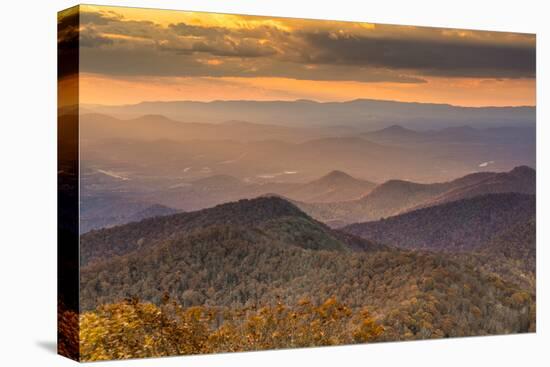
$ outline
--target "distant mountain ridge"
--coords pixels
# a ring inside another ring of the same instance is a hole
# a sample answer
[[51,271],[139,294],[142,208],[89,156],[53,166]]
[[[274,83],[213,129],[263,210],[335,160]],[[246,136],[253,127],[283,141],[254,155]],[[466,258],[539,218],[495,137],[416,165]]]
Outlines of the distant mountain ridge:
[[432,144],[455,143],[473,143],[516,143],[521,142],[534,144],[536,139],[534,125],[530,124],[527,125],[490,127],[474,127],[470,125],[456,126],[424,130],[414,130],[398,125],[394,125],[378,130],[367,132],[360,135],[362,137],[369,140],[383,144],[398,145]]
[[417,103],[363,99],[341,102],[318,102],[306,100],[286,101],[243,101],[236,100],[204,102],[187,101],[143,102],[138,104],[121,106],[109,106],[87,105],[83,106],[85,110],[109,114],[114,116],[135,117],[146,114],[163,114],[173,119],[184,121],[209,122],[221,122],[229,120],[241,120],[243,115],[249,120],[257,123],[299,126],[327,126],[337,121],[341,125],[379,128],[393,124],[405,125],[409,128],[420,128],[461,126],[465,120],[476,126],[490,127],[495,126],[515,126],[535,122],[535,108],[530,106],[516,107],[461,107],[442,104]]
[[336,201],[349,200],[363,196],[369,193],[377,184],[369,181],[357,179],[341,171],[335,170],[330,172],[326,175],[316,180],[300,185],[294,189],[284,190],[279,193],[291,199],[312,202],[332,202]]
[[[385,134],[401,136],[403,132],[421,138],[407,138],[403,140],[386,139],[362,133],[369,129],[367,124],[355,127],[324,126],[320,127],[302,127],[246,122],[212,123],[183,122],[158,115],[143,115],[127,120],[96,114],[80,114],[81,151],[87,162],[106,170],[123,170],[134,174],[134,180],[148,186],[147,176],[164,177],[170,182],[177,178],[196,179],[211,175],[232,175],[243,180],[264,177],[266,181],[295,179],[301,182],[310,181],[335,169],[343,171],[353,176],[376,182],[397,179],[425,182],[441,182],[481,168],[499,171],[518,165],[535,165],[534,138],[535,128],[531,127],[503,127],[488,129],[458,127],[429,131],[415,131],[397,126],[384,129]],[[281,175],[285,172],[293,172],[295,176]],[[441,135],[445,138],[434,138]]]
[[326,136],[323,132],[317,133],[296,127],[281,126],[239,121],[234,120],[223,123],[204,123],[190,122],[186,117],[182,120],[168,117],[160,112],[156,113],[149,113],[129,118],[120,118],[100,113],[85,113],[80,115],[82,135],[86,140],[111,139],[127,139],[151,141],[162,139],[168,139],[177,141],[194,140],[225,140],[248,141],[272,139],[279,139],[284,141],[301,142],[306,140]]
[[508,172],[476,172],[448,182],[424,184],[400,180],[391,180],[378,185],[368,194],[357,200],[326,203],[297,203],[302,209],[317,219],[336,227],[357,222],[371,221],[417,209],[491,193],[506,193],[513,192],[525,194],[534,194],[536,190],[536,174],[534,169],[526,166],[519,166]]
[[483,195],[442,204],[412,211],[377,221],[352,224],[341,229],[344,231],[371,240],[403,248],[421,250],[434,250],[461,251],[478,249],[497,234],[510,229],[514,225],[528,221],[535,212],[536,199],[534,195],[530,195],[515,193],[500,193]]
[[322,203],[356,199],[368,194],[376,185],[375,183],[353,177],[341,171],[334,170],[317,179],[303,183],[293,182],[248,182],[229,175],[215,175],[177,185],[162,194],[161,198],[150,197],[150,200],[156,200],[166,204],[175,203],[187,211],[201,209],[220,204],[226,201],[235,201],[241,199],[249,199],[270,194],[281,196],[293,201],[317,202]]
[[[536,190],[536,174],[534,170],[524,165],[507,172],[477,172],[448,182],[424,184],[400,180],[391,180],[378,185],[372,182],[353,177],[342,171],[334,170],[319,178],[305,183],[279,182],[253,183],[244,181],[229,175],[214,175],[188,182],[178,183],[159,193],[151,191],[138,195],[142,200],[103,194],[99,192],[86,192],[82,204],[81,233],[94,229],[136,221],[151,216],[172,214],[176,211],[193,211],[211,207],[229,201],[254,198],[267,195],[276,195],[292,202],[314,218],[333,227],[341,227],[348,224],[375,220],[413,210],[490,193],[515,192],[527,194],[534,194]],[[100,180],[124,183],[109,176],[104,176]],[[146,210],[150,206],[157,207],[156,213],[153,209]]]
[[[159,192],[148,190],[142,193],[130,194],[113,194],[102,191],[98,186],[105,183],[116,189],[122,186],[126,181],[104,174],[94,176],[94,181],[91,175],[90,171],[86,171],[92,190],[83,190],[81,218],[81,234],[93,229],[128,223],[155,216],[172,214],[184,211],[192,211],[207,208],[227,202],[253,198],[269,194],[284,197],[292,201],[306,201],[325,202],[347,200],[358,198],[369,192],[376,184],[368,181],[355,178],[340,171],[333,171],[315,180],[303,183],[281,182],[263,183],[247,182],[231,175],[218,174],[194,180],[173,183],[166,189]],[[170,208],[174,206],[180,209]]]
[[444,203],[492,193],[514,192],[534,195],[536,192],[536,174],[534,169],[526,166],[519,166],[508,172],[498,173],[490,175],[486,174],[478,177],[486,177],[468,185],[460,185],[414,208],[427,207]]
[[107,228],[132,222],[139,221],[146,218],[160,216],[169,215],[182,212],[181,210],[158,204],[126,197],[114,195],[92,196],[81,196],[81,206],[79,227],[81,233],[85,233],[91,230],[102,228]]

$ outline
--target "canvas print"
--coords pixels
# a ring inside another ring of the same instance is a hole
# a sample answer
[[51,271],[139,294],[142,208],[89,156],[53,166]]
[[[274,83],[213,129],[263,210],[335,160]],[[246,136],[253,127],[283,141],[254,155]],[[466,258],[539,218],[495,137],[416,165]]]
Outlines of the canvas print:
[[58,353],[80,361],[121,359],[524,333],[536,331],[536,165],[535,34],[516,33],[104,6],[81,5],[60,12],[58,19],[58,235],[59,270]]

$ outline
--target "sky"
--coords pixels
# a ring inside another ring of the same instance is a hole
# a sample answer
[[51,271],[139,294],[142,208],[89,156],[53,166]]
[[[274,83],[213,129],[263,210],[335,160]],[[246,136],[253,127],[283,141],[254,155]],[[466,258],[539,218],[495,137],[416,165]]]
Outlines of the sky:
[[[144,101],[193,100],[200,101],[223,100],[285,100],[308,99],[319,101],[343,101],[363,98],[417,102],[444,103],[465,106],[502,106],[535,105],[535,74],[536,44],[535,35],[525,34],[334,21],[263,17],[86,5],[80,7],[79,41],[80,45],[80,71],[78,75],[81,104],[132,104]],[[74,83],[76,76],[73,70],[60,70],[60,83]],[[74,37],[70,32],[61,32],[57,39],[62,48],[67,38]],[[68,11],[60,17],[72,15]]]

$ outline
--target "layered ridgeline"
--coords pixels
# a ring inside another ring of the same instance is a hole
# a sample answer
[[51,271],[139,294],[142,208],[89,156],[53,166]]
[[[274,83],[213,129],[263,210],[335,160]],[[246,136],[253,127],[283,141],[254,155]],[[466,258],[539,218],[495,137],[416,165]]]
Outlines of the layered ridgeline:
[[214,175],[184,183],[174,182],[164,189],[141,188],[132,194],[132,180],[108,171],[100,171],[98,175],[85,170],[84,180],[88,183],[82,188],[81,205],[81,234],[93,229],[128,223],[149,217],[172,214],[181,211],[193,211],[214,206],[225,202],[257,197],[268,194],[274,194],[287,198],[313,217],[333,227],[337,227],[356,222],[375,220],[414,209],[462,199],[488,193],[515,192],[535,194],[535,170],[522,165],[508,172],[480,172],[467,175],[449,182],[426,184],[400,180],[391,180],[378,185],[372,182],[354,177],[342,171],[334,170],[317,179],[303,183],[291,182],[250,182],[228,175]]
[[304,248],[345,251],[358,248],[364,250],[379,248],[380,246],[331,229],[325,225],[313,219],[289,202],[277,197],[264,197],[251,200],[244,199],[237,202],[222,204],[215,207],[194,212],[155,217],[117,227],[92,231],[81,236],[80,251],[81,265],[85,266],[90,263],[130,253],[142,249],[146,251],[168,239],[190,235],[193,231],[198,232],[217,226],[224,226],[245,232],[251,231],[260,236],[264,236],[274,242],[278,241]]
[[419,208],[432,206],[491,193],[512,193],[535,194],[536,188],[536,177],[535,170],[526,166],[519,166],[508,172],[478,172],[448,182],[428,184],[399,180],[391,180],[379,185],[360,199],[339,202],[325,203],[296,203],[304,210],[317,219],[335,227],[353,223],[377,220]]
[[318,179],[304,184],[299,184],[288,187],[286,190],[281,190],[277,193],[296,201],[315,202],[319,203],[326,202],[334,202],[357,199],[367,194],[375,188],[376,184],[372,182],[355,178],[341,171],[335,170]]
[[449,259],[466,263],[479,271],[495,274],[500,278],[514,282],[523,289],[534,294],[536,275],[536,200],[534,195],[514,193],[502,193],[482,195],[416,210],[377,221],[355,224],[342,228],[343,231],[374,241],[380,241],[394,247],[412,250],[443,252]]
[[[153,218],[108,229],[92,231],[81,236],[81,306],[85,311],[102,313],[101,306],[137,296],[141,301],[162,304],[164,298],[169,297],[185,307],[200,306],[230,310],[251,309],[277,304],[296,305],[306,299],[319,306],[328,299],[336,299],[354,310],[366,307],[385,331],[378,340],[400,340],[420,338],[523,332],[534,329],[534,292],[492,272],[488,264],[487,271],[473,267],[467,259],[452,258],[439,253],[405,251],[394,249],[332,229],[314,220],[291,203],[275,196],[230,203],[196,212]],[[495,239],[487,248],[498,245]]]
[[[131,185],[124,176],[117,177],[113,172],[100,172],[99,176],[88,173],[86,177],[88,188],[82,188],[81,199],[80,233],[84,233],[90,230],[128,223],[151,217],[172,214],[183,211],[191,211],[211,207],[225,202],[248,198],[253,198],[268,194],[275,194],[297,201],[328,202],[358,199],[371,191],[377,184],[353,177],[341,171],[334,170],[317,179],[303,183],[274,182],[270,183],[250,183],[229,175],[214,175],[184,183],[175,183],[162,190],[140,190],[144,193],[132,193],[123,185]],[[101,185],[109,186],[110,190],[105,190]],[[172,205],[180,209],[174,209]]]
[[531,219],[536,211],[536,201],[534,195],[514,193],[503,193],[482,195],[416,210],[377,221],[353,224],[342,228],[346,232],[401,248],[420,250],[432,250],[463,251],[477,250],[498,233],[508,230],[516,224],[525,222]]
[[372,128],[387,126],[393,123],[403,124],[408,128],[430,128],[434,126],[450,127],[459,126],[468,121],[474,125],[486,127],[525,124],[535,124],[535,107],[494,107],[474,108],[453,106],[445,104],[417,103],[362,99],[357,99],[352,101],[323,103],[309,100],[283,101],[222,101],[202,102],[186,101],[144,102],[133,105],[111,106],[83,105],[83,110],[89,110],[125,118],[132,118],[149,114],[162,114],[177,120],[207,123],[241,119],[245,116],[253,121],[266,124],[285,124],[289,126],[333,126],[335,121],[344,126],[357,127],[368,126]]
[[177,184],[167,190],[149,195],[150,200],[156,200],[166,204],[171,203],[188,210],[195,210],[213,206],[229,201],[236,201],[241,199],[252,198],[269,194],[279,195],[298,202],[316,202],[320,203],[344,201],[357,199],[369,193],[377,185],[372,182],[356,178],[341,171],[334,170],[317,179],[302,183],[294,182],[282,182],[278,181],[270,182],[253,182],[242,180],[230,175],[214,175],[179,185]]
[[108,228],[114,226],[142,220],[146,218],[169,215],[177,213],[182,211],[170,207],[141,200],[112,194],[103,194],[105,195],[87,196],[81,196],[80,215],[80,233],[85,233],[93,229],[102,228]]
[[[221,175],[232,176],[247,182],[306,182],[314,180],[333,170],[339,170],[358,178],[379,182],[394,179],[422,182],[440,182],[459,177],[476,170],[492,170],[500,171],[519,165],[535,165],[535,124],[519,124],[519,120],[509,127],[486,128],[470,119],[472,126],[446,127],[438,120],[438,131],[412,130],[396,126],[373,132],[366,132],[374,127],[365,122],[365,116],[355,121],[359,126],[309,124],[300,127],[278,118],[276,123],[266,124],[252,118],[247,110],[245,115],[251,122],[237,121],[223,115],[221,120],[195,121],[190,114],[174,120],[158,114],[145,114],[129,119],[114,118],[106,115],[82,113],[80,117],[81,149],[83,168],[100,177],[104,172],[112,172],[125,178],[126,190],[136,185],[154,186],[158,189],[186,183],[210,176]],[[86,174],[82,182],[85,189],[88,183]],[[181,207],[182,211],[200,209]]]
[[323,137],[326,133],[301,128],[285,126],[253,123],[237,120],[232,120],[219,123],[198,123],[177,121],[166,117],[161,114],[147,114],[129,119],[121,119],[102,114],[92,113],[83,113],[81,117],[81,125],[87,140],[103,140],[124,139],[142,141],[146,141],[166,139],[178,141],[199,140],[213,140],[220,141],[225,140],[248,141],[272,139],[293,142],[299,142],[314,138]]
[[468,126],[462,126],[448,127],[438,130],[426,130],[424,131],[412,130],[399,125],[394,125],[378,130],[365,133],[360,135],[368,140],[383,144],[407,146],[422,144],[434,145],[464,143],[493,143],[497,142],[504,143],[516,143],[520,142],[529,143],[533,143],[536,139],[533,125],[528,124],[506,127],[497,127],[481,129]]

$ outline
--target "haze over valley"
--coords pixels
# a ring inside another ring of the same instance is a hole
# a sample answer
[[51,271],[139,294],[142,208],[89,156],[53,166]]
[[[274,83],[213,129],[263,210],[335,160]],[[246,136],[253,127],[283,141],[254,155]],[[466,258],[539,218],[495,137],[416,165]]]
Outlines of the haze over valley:
[[[513,126],[485,127],[461,126],[416,130],[393,124],[374,130],[368,122],[354,127],[344,127],[340,125],[300,127],[231,120],[223,122],[182,122],[160,115],[146,115],[129,119],[122,119],[96,113],[84,113],[80,117],[82,167],[81,172],[81,231],[128,222],[142,217],[144,213],[157,214],[204,209],[226,202],[272,194],[292,200],[305,211],[332,226],[377,219],[419,206],[458,199],[470,195],[461,191],[484,192],[484,180],[501,180],[507,177],[504,173],[520,166],[535,167],[535,129],[531,122],[518,122]],[[504,187],[497,192],[516,191],[534,193],[532,189]],[[534,173],[528,177],[514,177],[527,180],[534,188]],[[393,103],[405,108],[408,104]],[[478,183],[482,188],[470,187]],[[243,111],[244,118],[251,117]]]
[[[139,294],[139,302],[163,306],[166,298],[183,307],[201,306],[213,312],[246,312],[277,301],[296,314],[305,301],[322,309],[332,302],[342,302],[354,313],[365,307],[371,310],[368,323],[374,325],[360,341],[385,341],[535,331],[535,197],[536,191],[535,130],[528,108],[511,108],[504,114],[528,118],[495,123],[501,110],[483,109],[438,116],[442,123],[416,121],[398,113],[401,107],[406,111],[410,104],[391,103],[397,108],[386,122],[373,121],[313,124],[306,119],[280,124],[281,113],[274,120],[250,121],[266,107],[265,103],[248,115],[244,106],[238,120],[229,110],[226,121],[207,107],[202,117],[183,118],[192,103],[144,104],[139,106],[97,107],[80,115],[81,148],[80,245],[82,310],[96,315],[101,304],[118,308],[122,299]],[[284,105],[313,109],[307,116],[322,116],[324,111],[312,111],[322,105],[297,100]],[[129,117],[133,112],[157,112],[157,106],[170,106],[164,113]],[[471,116],[483,116],[485,123],[469,125]],[[435,108],[416,103],[415,110]]]

